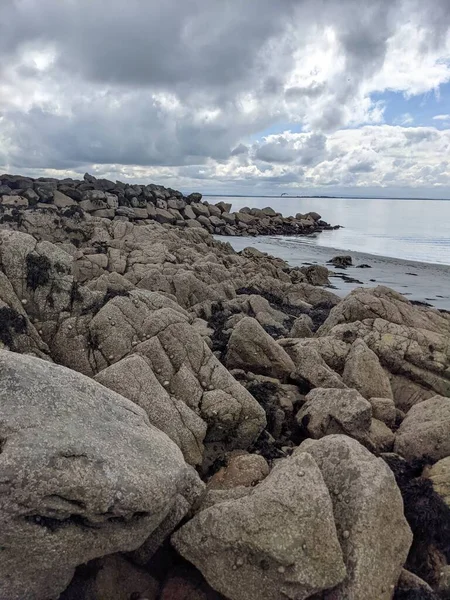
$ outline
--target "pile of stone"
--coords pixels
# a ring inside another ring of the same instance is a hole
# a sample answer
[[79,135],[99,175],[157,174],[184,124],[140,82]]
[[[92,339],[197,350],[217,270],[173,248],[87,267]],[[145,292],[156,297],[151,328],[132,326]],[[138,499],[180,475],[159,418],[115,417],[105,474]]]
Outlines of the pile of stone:
[[26,213],[0,226],[0,598],[7,600],[309,600],[436,600],[450,595],[450,314],[413,304],[389,288],[357,289],[343,300],[328,289],[328,269],[318,266],[296,268],[249,247],[238,254],[201,227],[179,229],[153,221],[87,216],[67,207],[64,217],[51,208]]
[[45,178],[33,179],[19,176],[7,175],[0,175],[0,223],[19,218],[24,211],[45,209],[61,211],[79,209],[95,217],[136,221],[154,221],[179,227],[201,227],[214,234],[230,236],[255,235],[296,235],[307,234],[333,228],[322,220],[319,214],[312,212],[285,218],[271,208],[258,209],[245,207],[238,212],[232,212],[232,204],[221,202],[214,205],[202,200],[202,194],[195,193],[185,196],[179,191],[152,184],[148,185],[133,185],[96,178],[86,173],[83,180]]

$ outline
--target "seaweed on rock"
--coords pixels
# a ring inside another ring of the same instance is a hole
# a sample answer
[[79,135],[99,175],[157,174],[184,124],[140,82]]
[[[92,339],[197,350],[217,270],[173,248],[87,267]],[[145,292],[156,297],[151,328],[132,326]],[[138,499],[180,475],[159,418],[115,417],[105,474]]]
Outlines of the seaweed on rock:
[[34,291],[40,286],[46,285],[50,280],[51,263],[48,257],[29,253],[26,258],[26,268],[27,272],[26,276],[27,286]]
[[27,323],[25,317],[12,308],[6,306],[1,308],[0,309],[0,341],[10,348],[12,348],[14,340],[14,334],[24,334],[27,330]]

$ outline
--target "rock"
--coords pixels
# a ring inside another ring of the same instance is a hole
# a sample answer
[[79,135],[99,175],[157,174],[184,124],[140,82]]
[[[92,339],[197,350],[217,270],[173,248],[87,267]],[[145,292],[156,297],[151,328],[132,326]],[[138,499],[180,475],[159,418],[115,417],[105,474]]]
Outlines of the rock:
[[329,263],[334,265],[335,267],[342,268],[347,268],[348,266],[352,266],[352,257],[348,255],[343,255],[345,256],[336,256],[332,258],[329,262]]
[[395,597],[396,599],[400,591],[405,596],[399,596],[406,599],[411,598],[412,600],[417,597],[417,600],[437,600],[437,598],[434,594],[432,588],[424,581],[406,569],[402,569],[396,588],[397,595]]
[[396,406],[391,398],[369,398],[369,401],[372,406],[372,412],[373,418],[377,419],[381,421],[387,425],[391,430],[394,426],[396,421]]
[[188,202],[191,203],[197,203],[201,201],[202,199],[202,194],[200,193],[191,193],[187,198]]
[[364,445],[371,451],[378,454],[384,452],[391,452],[393,448],[395,437],[393,433],[385,423],[375,418],[372,418],[370,429],[366,439],[361,436],[360,441]]
[[0,566],[0,597],[10,600],[53,598],[63,591],[72,577],[76,566],[97,557],[138,548],[163,520],[179,496],[194,501],[203,487],[192,468],[187,466],[177,446],[164,434],[150,425],[144,411],[136,405],[82,375],[36,358],[2,351],[0,355],[1,388],[0,392],[2,452],[0,466],[0,479],[9,492],[0,496],[0,544],[3,548]]
[[106,202],[109,208],[114,209],[120,208],[119,207],[119,201],[117,195],[109,193],[106,193]]
[[220,203],[219,201],[216,205],[221,211],[221,213],[230,213],[232,206],[232,204],[230,203],[226,203],[222,201]]
[[305,275],[307,280],[311,285],[318,286],[330,285],[330,282],[328,278],[329,271],[326,267],[318,265],[312,265],[314,266],[301,267],[300,271]]
[[0,196],[7,195],[11,195],[13,194],[13,190],[7,185],[0,184]]
[[318,221],[322,219],[321,215],[316,212],[310,212],[305,216],[310,216],[314,221]]
[[208,207],[201,203],[195,202],[191,203],[190,207],[196,216],[196,217],[203,216],[207,218],[211,217],[210,216],[210,212]]
[[61,208],[65,208],[67,207],[76,205],[76,202],[71,198],[60,191],[56,190],[55,189],[53,202],[56,207]]
[[231,213],[224,212],[223,214],[222,212],[221,218],[224,222],[230,224],[230,225],[234,225],[236,221],[234,213],[230,214]]
[[343,381],[349,387],[357,389],[365,398],[369,399],[373,397],[392,398],[393,396],[388,376],[381,366],[377,356],[366,344],[363,340],[357,339],[352,345],[351,349],[347,357],[343,374]]
[[174,210],[180,211],[186,208],[187,206],[185,201],[179,198],[173,198],[175,197],[171,198],[167,201],[167,205],[169,209],[176,209]]
[[13,195],[3,195],[1,198],[1,205],[5,206],[9,206],[25,208],[28,207],[28,202],[27,198],[21,196]]
[[[438,598],[442,600],[448,600],[450,597],[450,565],[445,565],[441,570],[438,584],[437,589],[438,594],[439,594]],[[429,597],[428,599],[425,595],[424,600],[435,600],[435,596]]]
[[447,456],[439,461],[428,469],[427,476],[432,482],[434,491],[439,495],[449,508],[450,506],[450,456]]
[[327,600],[390,600],[412,543],[412,534],[403,513],[403,501],[392,472],[383,460],[374,456],[356,441],[341,435],[330,435],[318,441],[305,440],[296,452],[306,452],[311,454],[319,466],[332,498],[334,516],[347,570],[347,576],[344,582],[323,596]]
[[199,215],[197,218],[197,221],[204,227],[210,231],[211,234],[213,230],[213,227],[210,221],[210,218],[207,217],[203,215]]
[[59,598],[59,600],[113,600],[129,600],[133,598],[145,600],[157,600],[159,589],[159,582],[143,569],[118,554],[98,559],[79,569],[70,585]]
[[317,349],[311,346],[306,346],[294,340],[282,340],[280,344],[291,358],[295,366],[295,370],[292,374],[292,378],[300,384],[306,384],[310,387],[315,388],[344,388],[346,387],[341,378],[333,369],[329,367]]
[[274,209],[270,207],[265,207],[267,208],[263,208],[262,211],[266,217],[273,217],[277,216],[277,214]]
[[[142,208],[137,207],[133,209],[134,211],[134,215],[136,219],[148,219],[149,217],[149,212],[147,208],[148,207]],[[157,214],[155,208],[155,219]],[[181,214],[180,217],[181,219]]]
[[[103,208],[105,209],[95,210],[91,212],[91,213],[93,217],[101,218],[112,219],[116,216],[116,212],[114,209],[110,208]],[[136,212],[135,211],[139,209],[134,209],[134,213]]]
[[206,433],[207,427],[205,422],[183,402],[170,395],[158,380],[144,357],[137,355],[133,355],[126,358],[100,372],[96,377],[96,381],[122,395],[144,409],[148,416],[150,423],[168,435],[177,445],[183,453],[186,462],[193,465],[200,464],[203,458],[203,443]]
[[155,215],[155,220],[159,222],[160,223],[167,223],[171,224],[175,222],[176,218],[168,211],[162,208],[156,208]]
[[205,581],[199,572],[193,567],[183,565],[174,569],[169,572],[167,579],[164,583],[158,600],[224,600],[224,597],[213,590]]
[[190,219],[186,221],[186,226],[192,228],[198,228],[202,229],[202,224],[196,220],[195,219],[193,220]]
[[197,216],[196,214],[190,205],[188,205],[184,208],[183,213],[185,219],[190,220],[195,220]]
[[209,219],[210,223],[215,227],[221,227],[226,225],[225,221],[220,218],[216,216],[211,216]]
[[266,460],[261,455],[253,454],[240,453],[231,457],[226,467],[221,468],[208,482],[208,490],[219,489],[221,490],[235,488],[241,486],[248,487],[252,487],[264,479],[268,475],[270,470]]
[[271,336],[267,334],[258,322],[253,318],[245,317],[235,326],[229,340],[226,358],[227,369],[241,369],[274,377],[285,381],[295,369],[294,364],[288,354],[277,343]]
[[254,216],[243,212],[241,211],[236,213],[235,216],[236,222],[239,224],[249,225],[253,224],[256,220]]
[[337,540],[330,498],[315,461],[305,452],[278,463],[267,478],[258,485],[247,495],[239,499],[226,501],[203,510],[172,536],[172,542],[177,550],[200,570],[211,586],[231,600],[278,600],[280,597],[301,600],[321,591],[335,586],[344,580],[345,574],[341,550]]
[[413,406],[408,413],[397,431],[394,448],[396,452],[408,460],[426,458],[436,461],[450,456],[450,399],[440,396],[436,396]]
[[371,405],[356,390],[330,389],[317,388],[309,393],[306,397],[306,402],[299,412],[296,417],[298,424],[306,429],[311,437],[316,439],[333,434],[346,434],[358,439],[368,434],[371,426]]
[[295,338],[309,338],[313,336],[313,329],[314,325],[312,319],[307,315],[300,315],[300,317],[296,318],[294,322],[291,330],[288,337]]

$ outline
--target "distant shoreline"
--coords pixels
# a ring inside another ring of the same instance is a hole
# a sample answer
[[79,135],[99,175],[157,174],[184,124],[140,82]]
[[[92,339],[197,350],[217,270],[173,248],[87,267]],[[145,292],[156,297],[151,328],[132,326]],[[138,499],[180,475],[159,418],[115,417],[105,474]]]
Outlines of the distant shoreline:
[[202,193],[203,198],[255,198],[290,199],[338,199],[361,200],[397,200],[420,201],[438,201],[449,202],[450,198],[406,197],[378,196],[359,196],[337,195],[300,195],[296,196],[290,195],[281,196],[277,195],[268,195],[260,194],[256,195],[252,194],[208,194]]

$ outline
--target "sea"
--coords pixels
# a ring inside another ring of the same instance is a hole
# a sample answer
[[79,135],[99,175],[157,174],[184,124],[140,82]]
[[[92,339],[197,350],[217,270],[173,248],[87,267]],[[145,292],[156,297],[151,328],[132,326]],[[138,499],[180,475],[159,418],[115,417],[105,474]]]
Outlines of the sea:
[[[313,211],[318,212],[324,220],[333,225],[341,225],[339,229],[303,236],[216,237],[222,241],[230,243],[237,252],[251,245],[263,252],[281,258],[294,267],[312,264],[320,264],[329,266],[331,286],[337,294],[343,297],[356,287],[375,287],[379,285],[387,286],[401,293],[411,300],[450,312],[450,201],[442,200],[340,198],[228,197],[204,197],[211,203],[222,201],[232,203],[232,210],[237,211],[245,206],[262,208],[269,206],[286,216]],[[342,271],[327,264],[330,259],[339,254],[351,254],[354,266]]]
[[[359,252],[374,255],[427,263],[450,265],[450,200],[442,200],[339,198],[216,197],[204,198],[213,203],[223,201],[232,203],[232,211],[237,211],[244,206],[262,208],[269,206],[286,216],[313,211],[318,212],[327,223],[334,225],[341,225],[342,228],[309,236],[290,237],[286,239],[293,251],[296,244],[305,244],[345,251]],[[283,236],[277,236],[268,241],[268,245],[276,245],[283,241]]]

